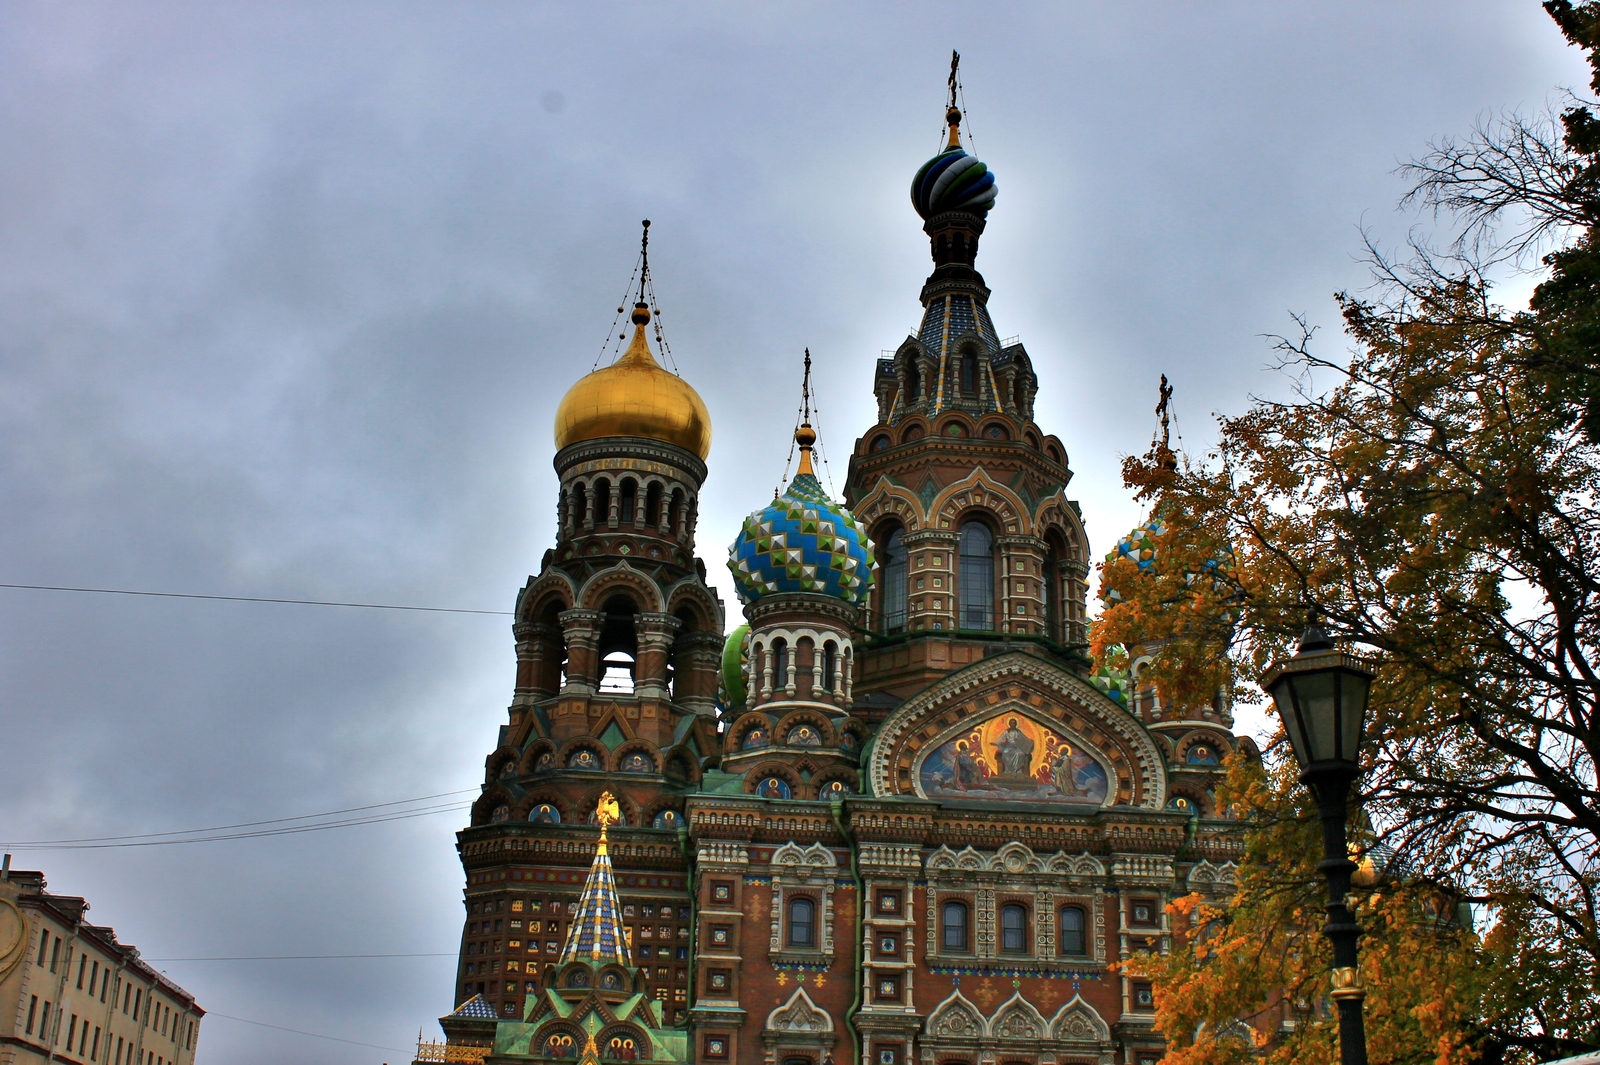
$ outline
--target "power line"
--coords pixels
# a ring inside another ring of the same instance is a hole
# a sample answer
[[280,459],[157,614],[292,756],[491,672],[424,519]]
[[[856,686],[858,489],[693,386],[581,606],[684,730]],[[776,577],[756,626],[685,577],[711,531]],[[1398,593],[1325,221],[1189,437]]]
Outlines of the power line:
[[116,841],[209,832],[228,831],[265,825],[332,816],[470,793],[481,789],[471,788],[381,803],[296,816],[230,825],[152,833],[144,833],[107,837],[92,837],[45,841],[28,841],[34,843],[66,844]]
[[[111,837],[5,842],[0,845],[15,850],[97,849],[158,846],[257,838],[376,824],[468,808],[471,802],[442,803],[406,810],[393,810],[357,817],[336,817],[341,814],[356,813],[472,792],[478,789],[456,791],[373,805],[236,825]],[[336,820],[312,820],[332,817]],[[313,823],[292,824],[306,821]]]
[[514,612],[509,611],[332,601],[320,601],[297,599],[166,592],[155,591],[10,583],[0,583],[0,588],[11,589],[138,596],[206,600],[323,606],[348,608],[506,616],[512,616]]
[[344,955],[251,956],[221,957],[161,958],[142,958],[147,962],[171,963],[176,962],[223,962],[246,961],[379,959],[410,958],[458,957],[457,952],[436,952],[429,953],[352,954]]
[[381,1049],[403,1054],[411,1052],[405,1049],[345,1039],[266,1023],[208,1011],[206,1017],[217,1017],[243,1023],[311,1037],[377,1049]]

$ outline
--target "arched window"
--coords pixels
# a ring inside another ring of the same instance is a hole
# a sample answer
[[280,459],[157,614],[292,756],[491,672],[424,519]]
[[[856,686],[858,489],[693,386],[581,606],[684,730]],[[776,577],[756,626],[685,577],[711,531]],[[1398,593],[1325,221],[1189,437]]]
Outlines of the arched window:
[[994,627],[994,568],[992,535],[986,526],[975,520],[962,525],[960,536],[960,616],[957,627],[971,630],[992,631]]
[[594,490],[595,494],[594,503],[594,525],[609,525],[611,518],[610,509],[612,504],[610,483],[603,479],[595,483]]
[[977,358],[975,353],[968,351],[962,355],[960,362],[960,388],[964,396],[971,397],[977,395]]
[[648,528],[656,529],[661,523],[661,517],[662,487],[660,483],[652,481],[647,488],[644,520]]
[[903,544],[903,531],[897,527],[889,536],[883,548],[883,567],[882,610],[884,633],[889,634],[903,632],[906,622],[907,584],[907,553]]
[[1069,906],[1062,909],[1060,913],[1060,953],[1064,956],[1084,956],[1088,953],[1085,932],[1085,912],[1081,907]]
[[920,388],[920,370],[913,358],[908,364],[907,381],[907,392],[906,403],[913,403],[919,398]]
[[619,520],[622,525],[633,525],[635,520],[637,497],[637,487],[635,481],[629,479],[622,482],[620,494]]
[[823,656],[823,675],[822,679],[823,687],[826,691],[831,693],[835,687],[837,671],[837,645],[831,641],[824,643]]
[[780,638],[774,641],[772,648],[773,658],[773,685],[775,689],[787,688],[789,681],[789,648],[784,640]]
[[1028,954],[1028,916],[1026,908],[1019,904],[1007,904],[1001,908],[1000,918],[1001,932],[1001,952],[1009,954]]
[[963,902],[951,901],[944,904],[941,911],[941,947],[943,951],[966,953],[969,949],[969,907]]
[[810,898],[800,897],[791,900],[788,909],[788,937],[787,941],[790,946],[809,948],[815,946],[815,904]]
[[1063,623],[1060,594],[1062,578],[1061,561],[1063,552],[1054,536],[1047,539],[1041,584],[1046,624],[1046,635],[1058,641],[1065,642],[1067,638]]

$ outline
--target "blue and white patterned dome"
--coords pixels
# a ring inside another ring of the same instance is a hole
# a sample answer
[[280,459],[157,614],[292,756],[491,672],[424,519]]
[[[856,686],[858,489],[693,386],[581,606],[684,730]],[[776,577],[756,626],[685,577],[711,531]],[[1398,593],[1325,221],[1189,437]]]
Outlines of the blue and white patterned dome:
[[806,462],[783,494],[766,507],[749,515],[729,551],[728,564],[742,602],[748,606],[767,594],[806,592],[831,595],[856,605],[864,601],[872,585],[873,555],[864,531],[844,507],[830,500]]

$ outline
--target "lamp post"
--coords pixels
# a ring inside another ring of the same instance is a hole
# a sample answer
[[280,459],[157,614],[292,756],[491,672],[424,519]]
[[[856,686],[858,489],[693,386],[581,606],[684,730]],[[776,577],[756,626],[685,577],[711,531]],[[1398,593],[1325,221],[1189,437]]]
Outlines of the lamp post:
[[1362,1007],[1364,993],[1357,968],[1359,927],[1344,902],[1356,865],[1348,857],[1346,829],[1348,794],[1359,772],[1359,754],[1373,673],[1364,660],[1338,649],[1313,620],[1302,636],[1295,656],[1272,665],[1260,685],[1272,695],[1289,736],[1301,774],[1299,780],[1309,788],[1317,802],[1322,828],[1325,858],[1318,866],[1327,880],[1326,923],[1323,930],[1333,946],[1332,994],[1339,1012],[1340,1058],[1342,1065],[1368,1065]]

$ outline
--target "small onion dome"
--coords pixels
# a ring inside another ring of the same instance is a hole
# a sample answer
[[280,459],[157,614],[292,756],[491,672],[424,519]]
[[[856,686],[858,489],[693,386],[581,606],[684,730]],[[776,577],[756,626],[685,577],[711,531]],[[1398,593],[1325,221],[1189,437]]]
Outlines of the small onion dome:
[[1124,709],[1128,706],[1128,693],[1131,686],[1130,676],[1127,671],[1113,669],[1108,666],[1102,666],[1089,677],[1091,683]]
[[747,697],[745,676],[748,665],[750,624],[742,623],[729,634],[725,642],[721,662],[723,687],[727,706],[731,708],[743,707]]
[[945,150],[924,164],[915,175],[911,187],[911,198],[915,209],[924,220],[947,211],[962,211],[980,215],[986,214],[995,204],[997,189],[994,175],[983,162],[965,152],[960,145],[959,130],[960,112],[953,108],[946,114],[950,129],[949,142]]
[[645,327],[650,320],[649,308],[641,302],[631,314],[636,331],[629,349],[613,364],[590,373],[573,385],[561,402],[555,420],[555,442],[558,450],[574,443],[606,437],[641,437],[675,444],[705,460],[710,450],[712,431],[708,409],[696,391],[680,377],[661,367],[654,359],[646,339]]
[[[1105,556],[1107,563],[1122,558],[1132,558],[1136,563],[1140,573],[1148,572],[1155,566],[1157,555],[1157,539],[1165,533],[1166,527],[1158,516],[1152,515],[1144,524],[1135,528],[1118,541],[1114,549]],[[1225,545],[1202,563],[1200,572],[1186,571],[1185,575],[1191,582],[1198,576],[1211,577],[1214,587],[1221,588],[1233,567],[1234,555],[1231,547]],[[1114,588],[1103,597],[1114,604],[1123,598]]]
[[729,551],[728,563],[740,600],[748,606],[765,595],[789,592],[806,592],[833,595],[855,605],[864,601],[872,583],[873,556],[864,531],[846,509],[830,500],[812,471],[810,461],[810,443],[816,436],[807,424],[796,435],[803,449],[799,471],[784,493],[768,506],[749,515]]

